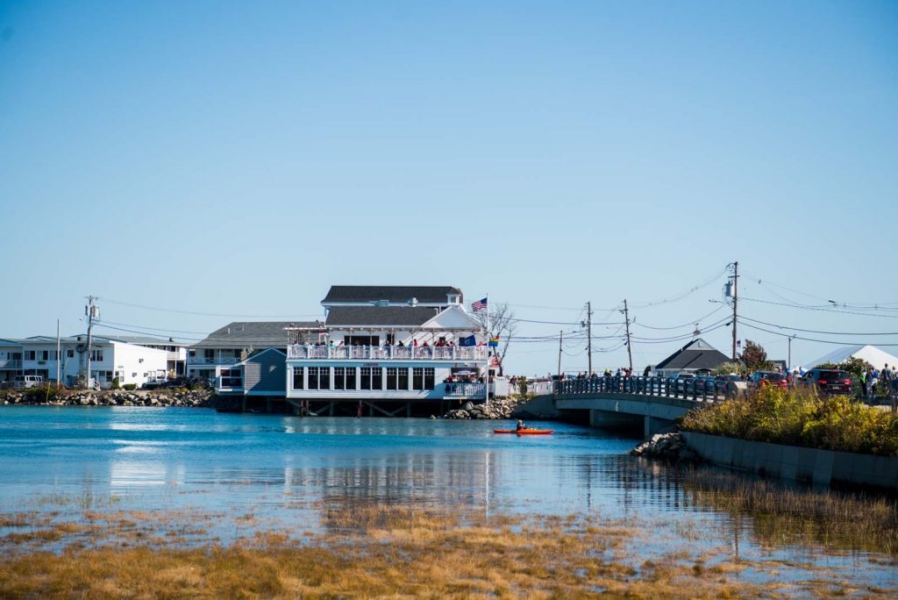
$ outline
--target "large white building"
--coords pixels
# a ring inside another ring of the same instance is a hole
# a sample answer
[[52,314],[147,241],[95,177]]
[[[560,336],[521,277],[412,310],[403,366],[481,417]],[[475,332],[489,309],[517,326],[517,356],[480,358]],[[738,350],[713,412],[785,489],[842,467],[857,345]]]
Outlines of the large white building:
[[354,402],[390,401],[402,403],[439,400],[485,400],[487,396],[488,368],[490,352],[482,323],[464,307],[462,291],[453,287],[333,286],[323,301],[326,317],[323,323],[310,326],[287,328],[291,337],[286,359],[286,397],[294,403],[303,401]]
[[[57,346],[57,337],[37,336],[21,339],[0,339],[0,383],[10,383],[19,375],[34,375],[42,377],[44,381],[52,383],[57,382],[57,372],[62,383],[70,387],[76,385],[86,372],[88,355],[87,335],[61,337]],[[166,350],[142,346],[103,336],[93,336],[90,345],[90,376],[95,382],[104,387],[112,384],[113,379],[117,377],[121,385],[135,384],[139,387],[149,380],[166,376],[169,354]]]

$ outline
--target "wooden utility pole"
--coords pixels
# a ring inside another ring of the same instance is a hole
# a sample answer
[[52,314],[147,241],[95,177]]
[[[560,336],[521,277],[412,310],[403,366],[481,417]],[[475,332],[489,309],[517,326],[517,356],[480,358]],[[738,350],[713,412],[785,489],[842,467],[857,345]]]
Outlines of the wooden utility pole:
[[560,380],[562,375],[561,366],[563,347],[563,331],[560,331],[559,336],[559,342],[558,365],[558,374]]
[[734,362],[737,358],[737,313],[738,295],[737,291],[738,283],[738,260],[732,264],[734,270],[732,291],[733,307],[732,334],[732,359]]
[[628,352],[629,364],[629,368],[632,373],[633,366],[632,359],[631,342],[629,326],[628,308],[626,299],[624,299],[624,309],[626,332],[626,343]]
[[88,296],[88,304],[85,309],[88,320],[87,345],[86,352],[87,359],[86,362],[86,379],[85,383],[88,389],[91,389],[91,373],[90,375],[91,359],[92,327],[94,318],[99,315],[99,307],[94,304],[94,300],[99,299],[92,296]]
[[591,375],[593,371],[592,366],[592,355],[591,332],[591,318],[592,314],[591,307],[591,303],[587,301],[587,325],[588,347],[587,349],[588,353],[588,375]]

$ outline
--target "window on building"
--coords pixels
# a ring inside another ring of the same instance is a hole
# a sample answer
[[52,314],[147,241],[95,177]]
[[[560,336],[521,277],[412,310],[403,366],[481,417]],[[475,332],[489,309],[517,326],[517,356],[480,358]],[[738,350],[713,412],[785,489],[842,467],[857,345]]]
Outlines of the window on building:
[[32,350],[27,350],[24,352],[25,356],[25,360],[36,360],[36,351]]
[[408,390],[408,368],[387,367],[386,390]]
[[223,369],[221,372],[221,386],[227,388],[242,387],[242,373],[241,369]]
[[418,391],[424,390],[424,368],[413,368],[412,389]]
[[378,367],[362,367],[361,372],[360,389],[365,390],[383,390],[382,379],[382,368]]
[[90,355],[90,359],[95,362],[99,362],[103,360],[103,349],[94,349],[96,350],[91,350]]
[[50,353],[49,350],[44,350],[40,351],[40,360],[44,360],[45,361],[49,360]]
[[424,390],[435,390],[435,368],[424,368]]
[[357,371],[355,367],[346,368],[346,383],[345,390],[356,390],[356,375]]
[[396,390],[396,383],[397,373],[398,369],[394,367],[390,367],[386,369],[386,390]]
[[334,367],[334,390],[341,390],[345,389],[345,376],[346,368],[342,367]]
[[307,367],[308,375],[308,389],[313,390],[319,389],[319,367]]
[[320,389],[327,390],[331,389],[330,382],[330,367],[319,367],[319,379]]
[[73,358],[74,356],[74,349],[67,349],[66,352],[66,357],[69,358]]
[[304,389],[304,367],[295,367],[293,370],[293,390],[300,390]]

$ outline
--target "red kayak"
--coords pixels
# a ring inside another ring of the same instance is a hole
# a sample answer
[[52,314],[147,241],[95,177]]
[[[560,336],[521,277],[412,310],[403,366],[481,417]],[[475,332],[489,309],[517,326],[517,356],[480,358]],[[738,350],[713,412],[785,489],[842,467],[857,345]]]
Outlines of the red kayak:
[[538,429],[526,428],[524,429],[495,429],[493,430],[495,434],[506,434],[529,435],[548,435],[552,434],[554,430],[550,429]]

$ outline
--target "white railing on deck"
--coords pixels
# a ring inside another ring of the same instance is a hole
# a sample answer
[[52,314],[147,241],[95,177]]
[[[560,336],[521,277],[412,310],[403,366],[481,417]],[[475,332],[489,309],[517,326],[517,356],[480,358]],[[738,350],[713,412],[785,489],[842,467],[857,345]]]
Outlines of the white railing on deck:
[[485,398],[486,388],[484,383],[475,383],[466,382],[462,383],[445,383],[445,397],[483,398]]
[[389,346],[323,346],[295,344],[288,347],[288,359],[327,359],[396,360],[474,360],[487,358],[487,347],[481,347],[442,346],[438,347]]
[[230,365],[238,363],[239,359],[235,357],[224,357],[216,358],[198,357],[188,357],[188,365]]

